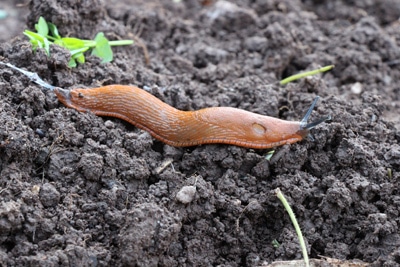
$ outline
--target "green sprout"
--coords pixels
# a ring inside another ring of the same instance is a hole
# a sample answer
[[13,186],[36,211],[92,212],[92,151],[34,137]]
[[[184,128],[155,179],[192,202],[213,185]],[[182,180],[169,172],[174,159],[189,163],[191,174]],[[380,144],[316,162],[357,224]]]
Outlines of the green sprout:
[[288,213],[294,227],[299,240],[300,246],[302,251],[303,257],[306,267],[309,267],[309,260],[307,250],[303,236],[300,228],[294,213],[286,199],[279,188],[278,187],[275,191],[276,196],[279,198],[282,203],[284,207]]
[[275,152],[275,150],[272,150],[268,152],[265,158],[267,161],[271,161],[270,160],[274,154]]
[[274,240],[273,239],[271,243],[274,248],[278,248],[282,245],[275,239]]
[[392,171],[392,169],[391,168],[387,168],[387,173],[390,180],[393,178]]
[[99,32],[93,40],[84,40],[72,37],[61,37],[56,26],[56,25],[46,21],[43,17],[40,17],[37,24],[35,24],[36,32],[26,30],[23,32],[30,40],[33,46],[34,51],[38,48],[43,48],[48,55],[50,55],[50,45],[53,44],[61,46],[69,50],[71,54],[71,58],[68,64],[69,67],[76,67],[78,63],[84,64],[85,60],[84,52],[91,50],[91,54],[102,59],[102,63],[111,62],[113,58],[113,54],[111,46],[120,46],[133,44],[133,40],[127,40],[109,41],[102,32]]
[[334,68],[334,65],[327,65],[329,66],[322,67],[318,69],[313,70],[297,74],[290,76],[280,81],[280,85],[285,85],[291,82],[305,77],[314,75],[328,71]]

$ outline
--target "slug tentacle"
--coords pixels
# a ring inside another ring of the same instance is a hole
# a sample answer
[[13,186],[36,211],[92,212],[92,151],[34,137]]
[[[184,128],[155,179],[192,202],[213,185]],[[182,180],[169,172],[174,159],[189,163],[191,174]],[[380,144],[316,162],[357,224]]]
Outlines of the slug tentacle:
[[309,130],[322,123],[327,121],[331,120],[331,115],[321,118],[313,122],[309,123],[308,124],[308,120],[316,104],[319,99],[319,96],[317,96],[314,100],[307,112],[303,118],[300,123],[300,130]]
[[318,125],[327,121],[330,121],[331,119],[331,115],[330,115],[323,117],[313,122],[309,123],[307,123],[304,127],[304,129],[310,130],[311,129]]

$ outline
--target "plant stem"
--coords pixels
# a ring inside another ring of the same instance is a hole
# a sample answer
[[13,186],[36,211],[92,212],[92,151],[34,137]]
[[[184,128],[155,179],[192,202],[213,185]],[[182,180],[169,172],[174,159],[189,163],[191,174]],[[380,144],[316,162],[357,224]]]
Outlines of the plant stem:
[[[130,45],[134,43],[134,41],[132,40],[117,40],[115,41],[109,41],[109,45],[112,46],[117,46]],[[97,44],[96,41],[90,40],[83,40],[85,44],[86,47],[96,47]]]
[[115,46],[130,45],[134,43],[134,41],[132,40],[118,40],[114,41],[109,41],[110,46]]
[[53,42],[54,40],[55,42],[56,38],[52,36],[48,35],[44,36],[49,40]]
[[96,46],[96,41],[90,40],[83,40],[85,48],[86,47],[92,48]]
[[333,66],[335,65],[327,65],[329,66],[322,67],[318,69],[293,75],[286,78],[280,81],[280,85],[285,85],[290,82],[303,78],[309,76],[316,75],[316,74],[325,72],[330,70],[335,67]]
[[280,199],[280,200],[288,213],[294,227],[299,240],[300,245],[305,263],[306,267],[309,267],[309,260],[307,250],[303,236],[294,213],[286,199],[279,188],[275,189],[275,191],[276,196]]

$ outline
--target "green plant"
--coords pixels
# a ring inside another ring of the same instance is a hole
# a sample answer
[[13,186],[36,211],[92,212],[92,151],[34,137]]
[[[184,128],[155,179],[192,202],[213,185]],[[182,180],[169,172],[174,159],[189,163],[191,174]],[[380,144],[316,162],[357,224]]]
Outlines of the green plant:
[[272,151],[269,151],[265,157],[266,160],[269,161],[270,161],[275,152],[275,150],[270,150]]
[[271,243],[274,248],[278,248],[282,245],[275,239],[274,240],[273,239]]
[[102,32],[97,33],[96,37],[92,40],[84,40],[72,37],[61,37],[56,26],[52,23],[48,22],[41,16],[35,26],[36,32],[25,30],[23,33],[29,38],[35,51],[38,47],[42,48],[46,51],[47,55],[50,55],[50,45],[53,44],[61,46],[69,50],[71,54],[71,58],[68,64],[71,67],[76,67],[78,63],[84,64],[85,60],[84,52],[91,50],[91,55],[94,55],[102,59],[102,63],[109,62],[113,60],[113,54],[111,46],[117,46],[134,44],[132,40],[127,40],[109,41]]
[[286,199],[279,188],[275,189],[275,191],[276,196],[280,199],[280,200],[288,213],[294,227],[299,240],[299,241],[306,267],[309,267],[309,260],[307,250],[302,233],[294,213]]
[[305,72],[293,75],[286,78],[280,81],[280,85],[285,85],[291,82],[305,77],[314,75],[328,71],[334,68],[334,65],[329,65],[327,66],[321,67],[321,68]]

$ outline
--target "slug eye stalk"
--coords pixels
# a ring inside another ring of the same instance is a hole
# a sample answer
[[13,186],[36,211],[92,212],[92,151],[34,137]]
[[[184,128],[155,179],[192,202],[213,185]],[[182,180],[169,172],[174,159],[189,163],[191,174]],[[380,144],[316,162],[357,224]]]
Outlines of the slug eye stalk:
[[308,120],[319,98],[319,96],[317,96],[314,100],[304,117],[301,121],[300,124],[300,130],[309,130],[322,123],[327,121],[331,120],[331,115],[326,116],[315,121],[310,123],[308,123]]

